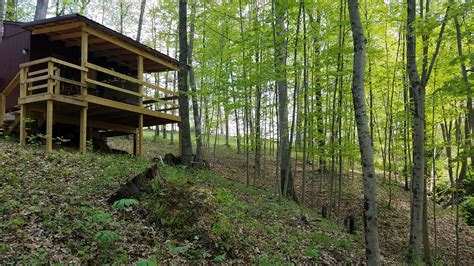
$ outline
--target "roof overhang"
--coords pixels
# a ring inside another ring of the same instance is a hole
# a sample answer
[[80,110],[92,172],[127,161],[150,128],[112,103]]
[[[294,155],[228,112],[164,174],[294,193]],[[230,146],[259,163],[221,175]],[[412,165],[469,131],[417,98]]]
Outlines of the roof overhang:
[[23,22],[20,26],[27,30],[31,31],[32,35],[36,35],[43,34],[48,36],[49,40],[54,41],[62,41],[67,46],[81,46],[81,36],[82,32],[88,33],[88,51],[97,57],[105,57],[108,61],[112,61],[132,68],[136,68],[138,55],[143,56],[144,70],[147,73],[179,70],[179,62],[169,56],[164,54],[94,21],[78,14],[73,14],[24,23]]

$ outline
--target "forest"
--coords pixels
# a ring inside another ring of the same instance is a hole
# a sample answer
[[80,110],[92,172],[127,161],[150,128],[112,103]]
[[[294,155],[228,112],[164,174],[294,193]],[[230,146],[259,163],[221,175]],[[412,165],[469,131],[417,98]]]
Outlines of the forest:
[[[9,137],[0,137],[0,226],[0,260],[4,262],[126,263],[151,264],[161,263],[330,264],[444,264],[467,265],[474,263],[474,152],[471,148],[474,130],[474,114],[471,89],[474,78],[473,36],[474,2],[466,0],[390,0],[178,0],[0,0],[0,38],[3,22],[24,22],[78,13],[178,60],[180,70],[146,74],[147,82],[178,92],[180,123],[145,128],[145,158],[111,157],[102,154],[78,155],[57,151],[52,156],[39,152],[34,144],[22,148]],[[116,201],[111,208],[103,199],[126,180],[149,166],[167,153],[174,153],[181,166],[163,166],[158,172],[166,178],[150,185],[154,191],[138,201],[132,199]],[[47,210],[49,218],[34,220],[20,216],[21,197],[28,198],[27,214],[47,211],[32,209],[36,205],[55,205],[52,195],[41,204],[44,193],[59,193],[60,211]],[[25,233],[27,225],[42,221],[41,228],[50,236],[38,254],[37,241],[41,233]],[[129,137],[114,137],[107,140],[111,147],[127,151],[131,150]],[[78,201],[65,194],[59,184],[53,186],[55,175],[70,186],[67,190],[78,195]],[[33,174],[17,165],[40,167]],[[31,175],[38,187],[22,178]],[[155,90],[145,90],[146,95],[157,96]],[[111,175],[120,175],[119,180],[106,179]],[[79,169],[92,165],[84,174]],[[84,175],[105,177],[97,180]],[[0,57],[0,68],[6,67]],[[69,213],[69,219],[59,213]]]

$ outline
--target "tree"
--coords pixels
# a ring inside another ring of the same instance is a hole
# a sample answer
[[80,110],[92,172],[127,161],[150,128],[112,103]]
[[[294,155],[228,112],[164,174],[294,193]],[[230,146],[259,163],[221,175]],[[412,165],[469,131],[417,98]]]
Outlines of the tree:
[[201,127],[201,119],[199,111],[199,108],[197,100],[197,93],[195,77],[194,70],[192,65],[193,61],[194,35],[195,28],[196,4],[196,0],[194,0],[191,9],[191,20],[189,36],[188,64],[189,66],[189,77],[190,85],[192,93],[191,98],[192,96],[192,103],[194,123],[195,128],[196,146],[196,152],[195,161],[200,163],[203,159],[203,147]]
[[421,255],[422,225],[422,221],[424,186],[424,166],[425,162],[424,141],[424,102],[425,92],[420,83],[416,60],[416,31],[414,23],[416,22],[416,0],[408,0],[407,11],[407,69],[410,85],[410,95],[414,104],[413,117],[413,159],[412,194],[411,211],[410,216],[411,218],[410,227],[409,250],[408,259],[412,263],[419,259]]
[[143,20],[146,4],[146,0],[142,0],[141,3],[140,7],[140,11],[138,25],[137,35],[136,39],[139,43],[140,42],[142,29],[143,24]]
[[179,114],[181,118],[180,127],[180,133],[181,137],[180,141],[181,153],[181,160],[183,164],[189,167],[191,166],[192,156],[192,148],[189,118],[189,101],[187,93],[188,93],[188,64],[187,66],[188,58],[187,27],[187,0],[179,0],[179,23],[178,27],[179,37],[179,72],[178,78],[179,100]]
[[376,185],[372,143],[367,120],[365,101],[364,83],[365,79],[366,47],[366,41],[359,13],[358,0],[349,0],[349,13],[354,44],[354,62],[353,67],[352,90],[353,102],[357,127],[361,157],[361,162],[363,174],[364,196],[364,225],[367,265],[380,265],[379,241],[378,236],[378,219],[376,199]]
[[49,0],[37,0],[37,3],[35,13],[34,20],[38,20],[45,19],[46,17],[48,8]]
[[280,191],[282,196],[295,197],[293,186],[293,181],[291,173],[290,160],[290,146],[289,137],[288,114],[288,96],[286,70],[287,49],[286,30],[285,22],[286,18],[286,12],[287,2],[283,0],[273,0],[275,20],[274,33],[275,63],[276,83],[278,98],[278,131],[280,143],[279,147],[280,177]]
[[4,1],[2,0],[0,0],[0,44],[2,44],[4,32],[4,28],[3,24],[4,18]]

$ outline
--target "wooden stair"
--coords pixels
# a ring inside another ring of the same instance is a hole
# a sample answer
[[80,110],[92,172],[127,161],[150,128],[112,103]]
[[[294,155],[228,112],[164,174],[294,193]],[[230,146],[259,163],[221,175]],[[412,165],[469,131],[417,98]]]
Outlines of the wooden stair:
[[19,126],[20,120],[20,113],[19,111],[15,111],[15,112],[6,113],[5,115],[5,119],[3,122],[4,135],[8,136],[9,135]]

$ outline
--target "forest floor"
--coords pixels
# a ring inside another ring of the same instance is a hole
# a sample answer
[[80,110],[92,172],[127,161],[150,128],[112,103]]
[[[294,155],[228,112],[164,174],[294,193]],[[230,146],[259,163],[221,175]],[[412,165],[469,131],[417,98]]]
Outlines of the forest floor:
[[[409,234],[410,212],[410,192],[404,190],[402,177],[394,176],[391,184],[383,180],[382,173],[378,171],[378,189],[379,229],[382,259],[384,263],[399,263],[405,261]],[[456,221],[455,210],[442,208],[437,204],[436,209],[436,235],[434,230],[433,209],[432,202],[428,208],[430,242],[433,256],[436,262],[447,264],[454,264],[456,257],[456,240],[455,227]],[[356,166],[354,172],[346,163],[341,178],[341,188],[340,199],[336,196],[336,203],[333,221],[341,226],[345,217],[352,214],[357,220],[357,237],[363,244],[363,223],[362,219],[363,193],[361,174]],[[212,145],[206,150],[205,157],[210,162],[211,168],[217,175],[243,184],[247,184],[246,155],[236,153],[235,138],[231,138],[229,147],[222,144],[225,142],[223,136],[218,139],[214,157],[214,149]],[[307,165],[304,206],[319,213],[323,206],[328,206],[328,200],[329,173],[321,173],[313,169],[311,165]],[[271,192],[275,191],[275,183],[276,161],[272,155],[265,155],[262,161],[264,171],[263,175],[254,179],[254,158],[252,152],[249,156],[249,182],[251,186]],[[460,219],[459,232],[459,263],[469,265],[474,264],[474,229]],[[160,137],[156,141],[152,141],[152,132],[148,130],[146,143],[148,156],[154,157],[168,153],[178,153],[177,145],[171,145]],[[296,166],[295,189],[300,202],[302,202],[302,164],[300,159]],[[119,138],[114,138],[110,142],[113,147],[131,152],[130,141]]]
[[[106,263],[152,265],[158,262],[166,263],[207,262],[277,264],[318,262],[328,264],[362,262],[364,257],[363,238],[346,234],[340,226],[320,217],[317,212],[285,199],[279,199],[270,191],[252,187],[221,177],[214,171],[197,171],[191,173],[181,167],[161,166],[159,178],[150,183],[150,187],[139,201],[124,199],[116,202],[111,206],[108,202],[109,197],[129,180],[157,162],[148,157],[136,158],[125,155],[89,153],[81,155],[66,149],[58,149],[50,155],[44,153],[43,147],[28,146],[23,148],[15,142],[0,139],[0,259],[1,263],[46,264],[57,262],[79,264],[97,264]],[[146,147],[165,146],[147,140]],[[119,139],[119,143],[129,143],[127,139]]]

